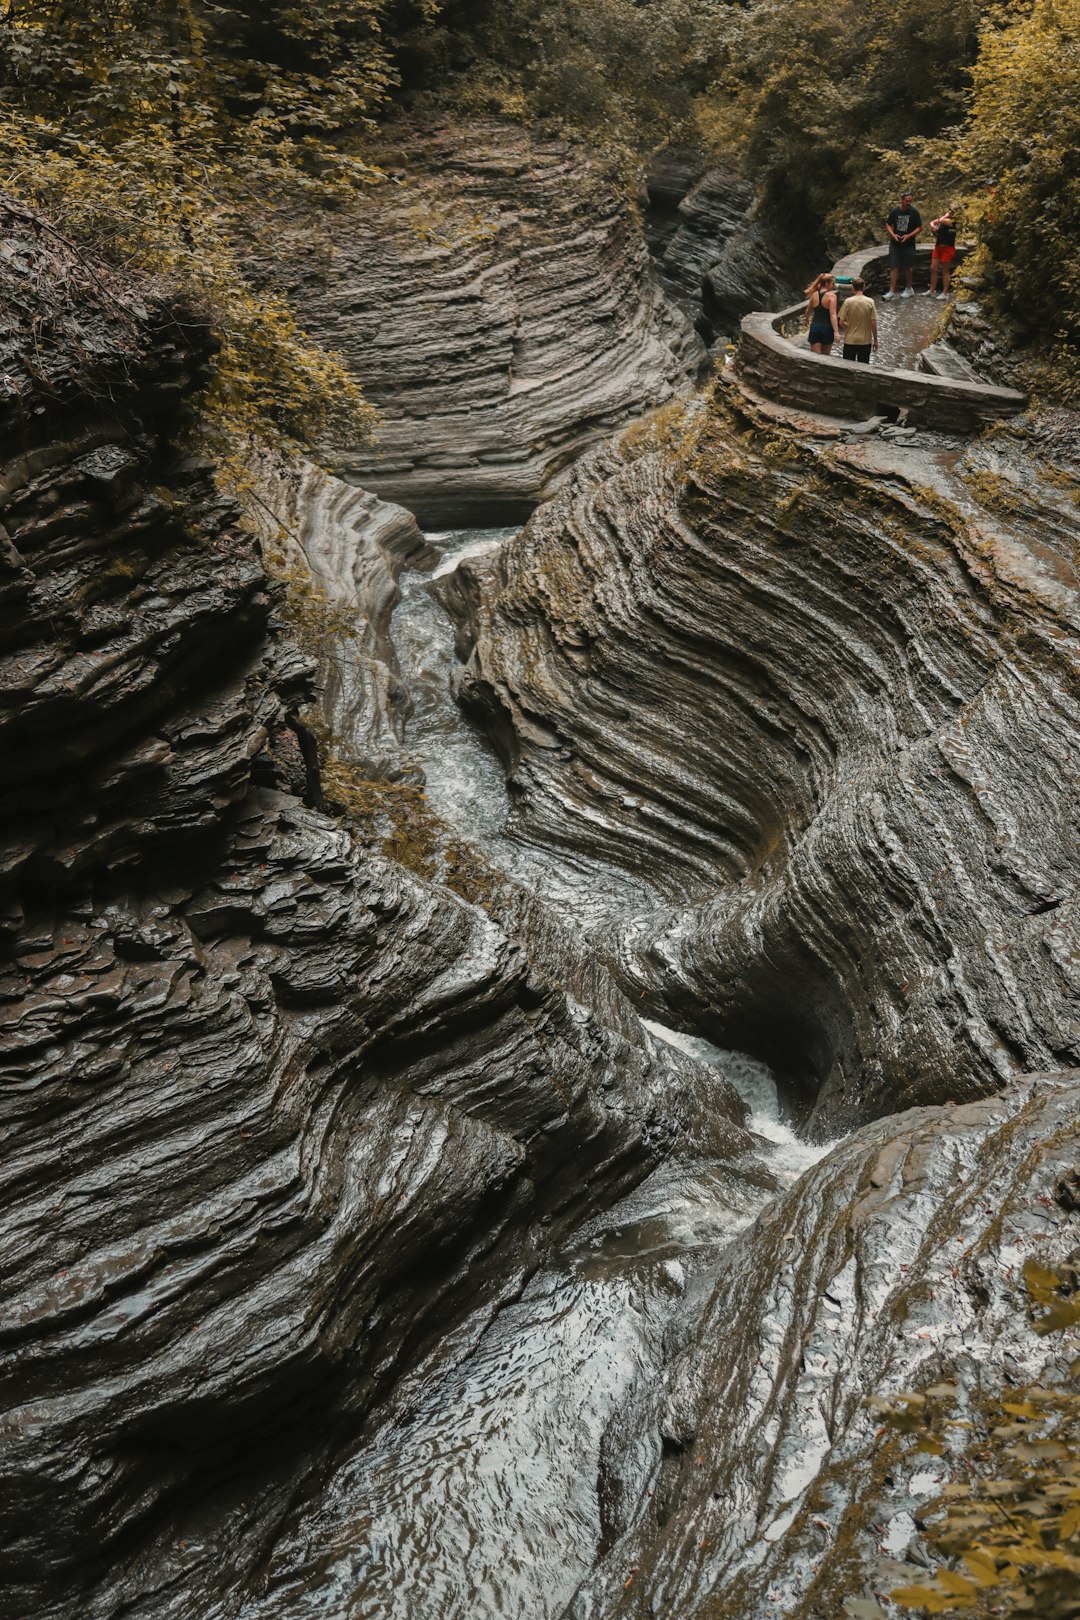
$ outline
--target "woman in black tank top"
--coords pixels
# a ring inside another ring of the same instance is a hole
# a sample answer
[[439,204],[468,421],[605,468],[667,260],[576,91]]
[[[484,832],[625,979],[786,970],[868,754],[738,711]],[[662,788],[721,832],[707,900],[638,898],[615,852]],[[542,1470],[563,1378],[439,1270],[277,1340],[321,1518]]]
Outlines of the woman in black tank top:
[[807,307],[808,338],[812,352],[829,355],[834,342],[838,341],[840,336],[837,321],[837,301],[835,277],[828,272],[817,276],[806,290]]

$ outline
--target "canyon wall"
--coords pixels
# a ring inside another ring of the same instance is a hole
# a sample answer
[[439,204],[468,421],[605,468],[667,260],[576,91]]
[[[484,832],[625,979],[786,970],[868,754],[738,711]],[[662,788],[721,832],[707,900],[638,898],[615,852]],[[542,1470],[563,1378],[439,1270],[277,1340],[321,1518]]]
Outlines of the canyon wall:
[[[492,1305],[534,1268],[567,1222],[642,1174],[678,1131],[664,1092],[674,1070],[631,1030],[628,1013],[598,1019],[480,907],[416,875],[327,813],[304,711],[312,699],[311,662],[297,651],[278,588],[203,462],[175,447],[212,351],[205,328],[173,299],[94,264],[35,221],[7,215],[0,259],[7,324],[3,335],[2,618],[4,1069],[2,1472],[8,1515],[4,1578],[18,1613],[191,1615],[194,1586],[206,1593],[251,1565],[277,1509],[327,1438],[362,1424],[395,1383],[466,1311]],[[176,1541],[175,1516],[193,1502],[205,1509],[201,1539]],[[729,1089],[726,1104],[735,1143],[744,1111]]]
[[806,268],[808,243],[793,239],[789,225],[763,215],[756,205],[754,186],[723,169],[710,166],[703,155],[687,148],[668,147],[653,156],[646,178],[644,224],[661,283],[686,312],[706,343],[737,337],[741,318],[749,311],[782,308],[798,295]]
[[333,455],[336,472],[412,509],[429,526],[508,521],[526,513],[585,448],[641,412],[688,388],[704,353],[690,323],[653,278],[649,257],[626,187],[603,173],[580,146],[530,136],[514,126],[489,123],[417,133],[402,131],[402,149],[383,153],[390,177],[364,205],[311,223],[285,222],[275,230],[275,262],[263,270],[282,285],[304,324],[320,342],[343,353],[383,418],[373,447]]
[[[704,1620],[847,1620],[851,1614],[884,1615],[876,1599],[924,1579],[935,1560],[924,1531],[934,1501],[950,1482],[979,1475],[964,1451],[986,1446],[987,1417],[1003,1389],[1014,1404],[1025,1382],[1067,1391],[1073,1354],[1068,1338],[1033,1333],[1022,1265],[1035,1252],[1050,1266],[1064,1265],[1080,1239],[1080,1218],[1073,1189],[1080,1160],[1080,1071],[1027,1077],[1001,1096],[960,1107],[911,1110],[862,1128],[814,1167],[723,1254],[717,1286],[704,1312],[686,1326],[669,1368],[611,1423],[604,1454],[605,1543],[597,1566],[565,1611],[568,1620],[642,1620],[667,1613]],[[935,1389],[956,1422],[943,1455],[882,1424],[878,1400]]]
[[[562,1240],[666,1158],[698,1154],[732,1198],[685,1268],[661,1246],[642,1260],[655,1290],[687,1298],[657,1339],[669,1369],[641,1379],[584,1465],[599,1524],[573,1616],[662,1612],[835,1618],[834,1592],[872,1591],[880,1496],[899,1552],[921,1498],[911,1469],[888,1482],[862,1396],[954,1369],[967,1391],[1041,1370],[1018,1273],[1033,1244],[1055,1265],[1076,1250],[1078,1002],[1076,432],[1066,414],[1043,413],[968,440],[927,433],[858,434],[766,406],[726,376],[707,402],[672,402],[701,351],[651,281],[622,200],[583,184],[573,150],[497,131],[462,158],[460,137],[424,136],[428,179],[395,192],[383,238],[363,215],[330,222],[324,263],[302,262],[304,231],[281,244],[299,305],[374,384],[386,417],[383,450],[348,467],[442,517],[500,512],[562,482],[522,532],[439,585],[458,623],[462,697],[507,761],[518,844],[627,873],[654,898],[590,937],[548,899],[456,844],[431,854],[346,811],[316,746],[316,660],[335,737],[371,790],[416,777],[407,730],[410,694],[389,633],[401,571],[431,558],[408,512],[312,469],[267,490],[281,518],[258,544],[182,438],[213,351],[204,323],[171,295],[108,271],[29,218],[6,216],[0,250],[3,470],[0,482],[0,736],[9,791],[0,818],[4,1015],[0,1480],[12,1507],[4,1572],[16,1610],[61,1620],[290,1612],[312,1557],[305,1538],[336,1460],[416,1410],[410,1384],[458,1363],[531,1274],[556,1278]],[[645,1037],[638,1013],[767,1058],[817,1140],[853,1133],[730,1244],[720,1227],[774,1192],[731,1082]],[[567,470],[569,459],[632,411],[667,396],[665,408]],[[512,1388],[528,1447],[531,1393]],[[470,1601],[452,1569],[448,1614]],[[638,1239],[614,1214],[613,1250]]]
[[926,434],[904,445],[768,414],[727,382],[701,424],[667,422],[597,455],[497,558],[466,563],[453,596],[468,657],[463,693],[491,727],[510,765],[521,828],[556,847],[577,841],[649,878],[673,905],[623,944],[623,979],[670,1023],[682,1020],[766,1058],[793,1082],[820,1138],[905,1105],[985,1096],[1015,1075],[1079,1061],[1077,868],[1076,467],[1054,433],[1004,428],[971,444]]

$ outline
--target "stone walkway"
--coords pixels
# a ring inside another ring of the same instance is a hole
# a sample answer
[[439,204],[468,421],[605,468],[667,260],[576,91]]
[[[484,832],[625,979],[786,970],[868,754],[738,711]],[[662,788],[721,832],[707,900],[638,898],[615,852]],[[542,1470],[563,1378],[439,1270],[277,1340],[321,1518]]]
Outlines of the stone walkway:
[[[876,296],[879,330],[879,349],[870,364],[886,368],[917,370],[917,355],[940,336],[950,303],[926,297],[918,290],[912,299],[899,298],[885,302],[881,296]],[[796,346],[806,347],[806,326],[794,325],[784,333]],[[841,346],[836,344],[832,352],[835,357],[841,357]]]
[[[923,296],[929,280],[931,247],[917,249],[914,296],[884,301],[888,280],[887,253],[879,244],[839,259],[833,269],[838,278],[863,277],[877,305],[881,347],[870,366],[844,362],[839,344],[828,357],[811,353],[806,342],[805,302],[775,313],[753,312],[743,317],[735,364],[740,377],[756,394],[779,405],[846,421],[863,421],[882,416],[941,431],[971,433],[988,421],[1015,415],[1026,407],[1026,397],[1020,390],[988,383],[940,340],[948,302]],[[919,356],[929,350],[925,368],[919,366]]]

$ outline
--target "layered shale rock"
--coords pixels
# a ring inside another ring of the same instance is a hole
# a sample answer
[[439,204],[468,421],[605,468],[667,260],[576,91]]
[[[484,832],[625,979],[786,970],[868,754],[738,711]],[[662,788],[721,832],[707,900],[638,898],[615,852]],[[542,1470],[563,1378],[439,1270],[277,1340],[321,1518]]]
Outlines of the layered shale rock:
[[292,618],[318,665],[317,676],[325,721],[338,745],[373,778],[389,780],[411,771],[401,748],[410,702],[390,636],[391,615],[399,597],[398,580],[403,567],[429,565],[435,555],[410,512],[309,464],[285,468],[268,466],[253,517],[262,531],[272,570],[285,582],[295,611]]
[[348,359],[383,418],[374,448],[334,457],[337,471],[438,524],[505,521],[507,512],[526,511],[585,446],[687,386],[703,353],[689,323],[653,280],[647,250],[625,195],[593,168],[580,147],[530,137],[515,127],[490,124],[409,137],[398,157],[409,177],[377,188],[366,205],[308,228],[298,224],[277,230],[274,274],[310,332]]
[[[867,1602],[924,1574],[930,1558],[918,1525],[942,1487],[970,1466],[963,1455],[980,1403],[1038,1378],[1046,1387],[1068,1387],[1070,1345],[1034,1333],[1022,1265],[1034,1252],[1046,1266],[1062,1266],[1075,1252],[1080,1233],[1075,1201],[1060,1189],[1074,1176],[1080,1152],[1080,1073],[1029,1077],[1001,1097],[953,1109],[918,1109],[862,1129],[811,1171],[726,1252],[714,1295],[661,1384],[644,1391],[612,1427],[606,1452],[610,1473],[602,1486],[612,1547],[566,1612],[575,1620],[679,1614],[704,1620],[842,1620],[849,1599]],[[948,1456],[934,1456],[886,1433],[866,1399],[934,1388],[945,1378],[957,1424]]]
[[[333,1432],[355,1430],[409,1364],[467,1308],[494,1300],[529,1268],[569,1215],[609,1196],[663,1152],[672,1130],[655,1095],[664,1064],[568,997],[485,912],[359,843],[322,808],[317,762],[299,710],[311,700],[311,663],[298,653],[256,551],[200,463],[177,456],[172,443],[210,358],[208,334],[163,291],[136,287],[79,254],[37,221],[7,215],[0,255],[3,288],[2,661],[4,973],[2,1243],[5,1298],[0,1344],[7,1585],[13,1613],[191,1615],[190,1589],[242,1578],[276,1509]],[[197,1546],[169,1531],[184,1502],[228,1500],[233,1519],[208,1513]]]
[[758,213],[753,186],[707,164],[698,154],[682,148],[665,148],[654,159],[647,178],[646,231],[661,282],[687,312],[706,343],[737,335],[740,318],[749,311],[783,307],[791,301],[805,264],[805,254],[776,221],[770,222]]
[[646,876],[673,904],[626,937],[623,972],[668,1023],[693,1022],[720,1041],[761,1054],[799,1087],[819,1137],[906,1104],[983,1096],[1014,1076],[1080,1059],[1077,778],[1080,689],[1077,678],[1076,480],[1040,428],[1002,430],[969,446],[928,436],[909,445],[776,419],[728,388],[697,441],[662,422],[634,448],[602,454],[491,563],[466,563],[453,600],[463,624],[464,696],[487,720],[510,762],[522,832],[559,846],[579,843]]

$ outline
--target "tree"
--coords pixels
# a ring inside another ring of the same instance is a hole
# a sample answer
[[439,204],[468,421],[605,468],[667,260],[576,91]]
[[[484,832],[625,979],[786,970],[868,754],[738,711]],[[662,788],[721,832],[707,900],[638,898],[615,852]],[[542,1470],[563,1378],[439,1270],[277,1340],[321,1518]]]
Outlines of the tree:
[[964,165],[974,181],[972,207],[990,257],[990,273],[1003,306],[1020,314],[1047,346],[1059,390],[1080,402],[1074,348],[1080,337],[1080,174],[1075,157],[1080,147],[1080,0],[1036,0],[1031,6],[1010,6],[984,26],[974,77],[970,125],[964,140]]
[[382,0],[327,0],[313,11],[281,0],[233,0],[231,6],[184,0],[162,7],[149,0],[0,0],[0,132],[5,154],[0,183],[25,200],[59,213],[74,232],[108,255],[169,276],[201,294],[213,314],[223,346],[211,402],[215,424],[233,433],[254,433],[326,447],[333,439],[355,443],[371,423],[356,381],[342,364],[304,340],[282,298],[252,290],[235,247],[236,224],[280,195],[306,195],[328,207],[378,176],[357,148],[395,78],[379,28]]

